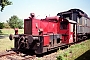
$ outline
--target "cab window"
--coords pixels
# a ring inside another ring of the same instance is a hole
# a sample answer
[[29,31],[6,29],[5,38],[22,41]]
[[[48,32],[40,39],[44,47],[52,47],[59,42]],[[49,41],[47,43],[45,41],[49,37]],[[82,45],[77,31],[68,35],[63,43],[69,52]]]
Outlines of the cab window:
[[68,27],[68,23],[64,21],[63,21],[61,22],[60,23],[60,29],[67,29]]

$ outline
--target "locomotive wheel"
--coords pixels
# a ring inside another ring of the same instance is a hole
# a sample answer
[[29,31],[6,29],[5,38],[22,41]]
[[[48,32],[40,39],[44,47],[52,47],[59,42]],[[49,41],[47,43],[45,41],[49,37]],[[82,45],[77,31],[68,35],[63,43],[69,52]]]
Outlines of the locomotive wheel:
[[33,41],[33,37],[32,36],[28,36],[28,38],[27,38],[29,43],[31,44]]
[[26,39],[22,36],[21,36],[18,41],[18,49],[22,48],[24,45],[24,41]]

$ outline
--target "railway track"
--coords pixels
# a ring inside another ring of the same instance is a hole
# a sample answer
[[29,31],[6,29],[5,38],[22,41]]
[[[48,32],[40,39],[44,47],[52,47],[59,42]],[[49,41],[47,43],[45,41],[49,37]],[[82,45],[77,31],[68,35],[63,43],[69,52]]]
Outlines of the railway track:
[[18,53],[15,51],[9,51],[1,52],[0,55],[0,60],[56,60],[56,57],[58,54],[56,50],[54,50],[48,53],[46,53],[39,55],[30,55],[19,52]]
[[18,53],[14,51],[7,51],[0,53],[0,60],[36,60],[36,55],[33,55],[33,56],[21,53]]

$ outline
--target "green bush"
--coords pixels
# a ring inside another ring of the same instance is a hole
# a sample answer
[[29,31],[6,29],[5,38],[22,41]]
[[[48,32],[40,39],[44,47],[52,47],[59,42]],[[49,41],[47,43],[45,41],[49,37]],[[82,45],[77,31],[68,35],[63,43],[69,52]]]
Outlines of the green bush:
[[5,24],[0,22],[0,29],[3,29],[4,27],[4,25],[2,24]]
[[4,28],[10,28],[9,24],[7,23],[2,24],[4,25]]
[[57,60],[66,60],[63,54],[61,54],[55,58],[57,58]]
[[0,34],[2,34],[2,31],[0,29]]

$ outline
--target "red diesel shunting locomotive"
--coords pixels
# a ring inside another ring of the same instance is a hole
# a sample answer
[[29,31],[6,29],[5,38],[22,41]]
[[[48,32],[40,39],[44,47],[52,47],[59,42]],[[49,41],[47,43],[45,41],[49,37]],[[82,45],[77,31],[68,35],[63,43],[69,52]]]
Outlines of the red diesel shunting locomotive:
[[[61,15],[60,17],[56,16],[52,17],[47,17],[44,19],[39,19],[35,18],[35,14],[33,13],[31,13],[29,18],[28,19],[24,19],[24,34],[16,34],[19,32],[17,31],[15,35],[10,35],[9,37],[11,41],[14,37],[15,41],[14,45],[15,43],[15,48],[18,49],[25,49],[25,50],[27,49],[35,51],[36,54],[41,54],[45,52],[49,51],[53,49],[58,48],[61,46],[66,45],[77,42],[79,40],[76,38],[80,38],[78,37],[81,36],[87,37],[85,35],[79,35],[77,32],[77,21],[68,19],[66,19],[63,17],[62,16],[68,16],[63,14],[67,13],[68,14],[66,11],[65,13],[61,13],[62,17]],[[72,14],[74,18],[74,16],[76,15]],[[70,11],[69,12],[71,15]]]

